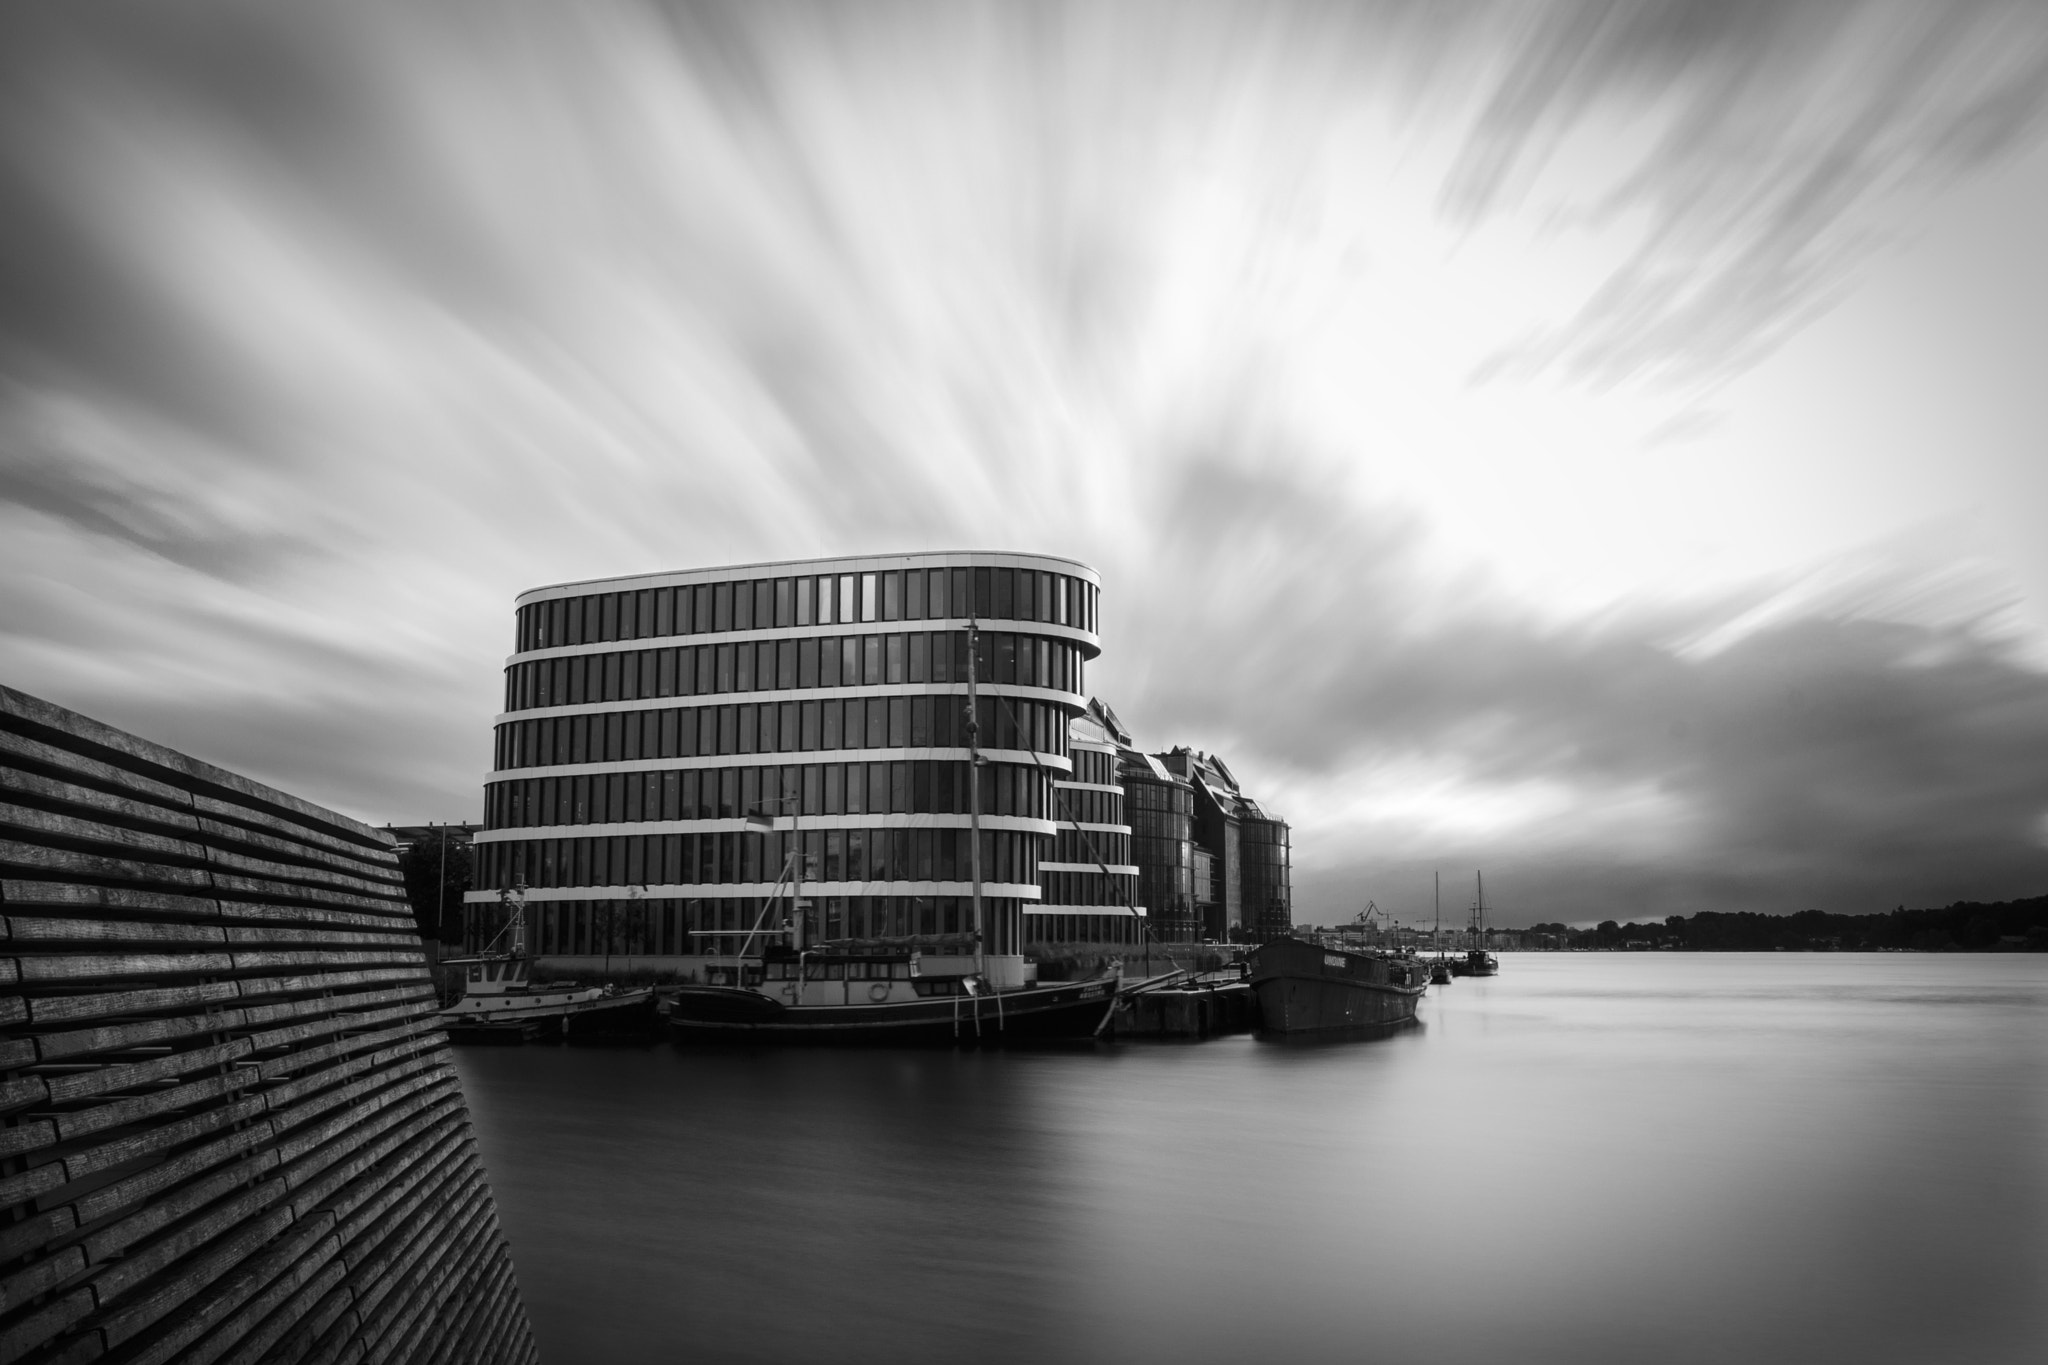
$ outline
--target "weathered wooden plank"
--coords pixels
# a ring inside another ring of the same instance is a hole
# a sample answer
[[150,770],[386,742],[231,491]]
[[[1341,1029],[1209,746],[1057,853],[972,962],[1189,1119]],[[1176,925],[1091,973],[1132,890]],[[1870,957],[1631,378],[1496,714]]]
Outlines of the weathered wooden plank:
[[54,1144],[56,1137],[54,1125],[43,1119],[29,1119],[0,1130],[0,1159],[12,1158]]
[[278,995],[292,995],[317,992],[339,991],[349,987],[400,981],[430,981],[424,961],[392,967],[340,970],[330,972],[242,979],[239,993],[246,999]]
[[35,774],[0,762],[0,807],[10,804],[101,821],[175,839],[204,838],[199,819],[183,794],[171,794],[161,801],[110,792],[71,780],[69,775]]
[[[235,1341],[231,1349],[219,1357],[219,1365],[255,1365],[270,1355],[287,1337],[315,1323],[324,1328],[317,1316],[317,1306],[334,1291],[346,1274],[346,1266],[338,1258],[339,1243],[329,1228],[311,1251],[290,1266],[290,1277],[301,1280],[283,1297],[270,1304],[268,1314]],[[251,1310],[269,1302],[268,1290],[261,1300],[252,1303]]]
[[[185,1347],[175,1358],[183,1365],[207,1365],[243,1348],[245,1343],[280,1304],[320,1277],[339,1249],[331,1228],[322,1221],[296,1222],[286,1234],[222,1278],[193,1312],[214,1323],[203,1338]],[[149,1365],[172,1357],[147,1352],[137,1358],[133,1365]],[[334,1266],[337,1280],[342,1267]]]
[[390,1109],[279,1169],[279,1176],[293,1188],[289,1203],[301,1218],[319,1207],[338,1214],[348,1206],[344,1203],[330,1204],[329,1200],[342,1200],[347,1189],[366,1175],[375,1180],[374,1168],[401,1146],[415,1146],[423,1152],[434,1150],[453,1132],[444,1135],[436,1131],[449,1125],[449,1115],[460,1111],[454,1096],[445,1096],[422,1112]]
[[275,904],[240,900],[219,902],[222,921],[233,923],[275,923],[287,926],[331,926],[385,933],[410,932],[410,919],[403,923],[396,922],[388,913],[369,913],[282,903]]
[[145,1061],[109,1066],[94,1071],[47,1078],[51,1101],[58,1104],[69,1103],[114,1091],[131,1088],[148,1082],[182,1076],[195,1071],[224,1065],[249,1054],[251,1049],[247,1039],[235,1039],[219,1044],[192,1049]]
[[234,956],[224,953],[130,953],[88,954],[71,953],[16,958],[23,982],[30,985],[115,980],[125,977],[153,977],[227,973],[236,970]]
[[430,1264],[401,1291],[402,1302],[393,1309],[369,1346],[368,1359],[374,1365],[389,1361],[408,1361],[418,1358],[419,1347],[433,1326],[432,1320],[451,1305],[454,1289],[460,1285],[460,1268],[481,1253],[491,1230],[482,1214],[488,1211],[487,1204],[432,1252]]
[[35,1249],[67,1236],[78,1226],[75,1214],[68,1205],[35,1215],[10,1224],[0,1222],[0,1263],[10,1261]]
[[[359,1079],[347,1084],[332,1086],[304,1096],[294,1106],[272,1109],[271,1116],[273,1132],[279,1135],[290,1134],[294,1144],[290,1152],[280,1152],[286,1170],[299,1170],[301,1161],[337,1134],[332,1131],[312,1142],[299,1142],[302,1132],[313,1132],[305,1125],[316,1124],[323,1129],[331,1126],[320,1118],[340,1105],[347,1104],[400,1080],[431,1073],[431,1063],[423,1058],[383,1071],[373,1072],[361,1067],[354,1068]],[[372,1131],[383,1115],[374,1110],[353,1125],[353,1129]],[[344,1135],[353,1130],[345,1124],[338,1132]],[[345,1068],[337,1065],[330,1074],[343,1073]],[[405,1106],[408,1111],[418,1106]]]
[[139,1014],[168,1010],[202,1009],[208,1004],[234,999],[241,991],[234,981],[217,981],[185,985],[89,994],[38,997],[25,1003],[32,1021],[39,1027],[54,1023],[109,1016]]
[[190,791],[171,783],[159,781],[0,726],[0,770],[41,771],[59,774],[73,782],[90,784],[101,789],[197,814]]
[[342,1088],[332,1096],[322,1096],[311,1104],[330,1099],[338,1103],[354,1100],[361,1094],[374,1091],[373,1098],[341,1110],[325,1120],[306,1122],[278,1137],[278,1151],[285,1160],[293,1159],[330,1138],[349,1124],[362,1121],[383,1104],[398,1102],[423,1090],[441,1080],[437,1075],[414,1075],[394,1085],[381,1085],[383,1077],[371,1077]]
[[[259,877],[274,892],[284,887],[307,888],[322,895],[330,893],[359,895],[378,900],[403,898],[403,883],[396,880],[373,879],[321,865],[284,862],[219,845],[201,845],[223,886],[233,884],[225,879],[231,874],[242,878]],[[0,816],[4,816],[5,806],[0,804]]]
[[43,1307],[0,1329],[0,1360],[10,1361],[19,1360],[32,1348],[44,1342],[84,1318],[94,1308],[90,1290],[79,1288],[47,1303]]
[[0,717],[12,718],[0,726],[94,760],[110,764],[275,819],[293,820],[374,846],[388,842],[388,835],[341,815],[242,776],[141,739],[13,689],[0,687]]
[[332,1014],[353,1014],[396,1004],[406,1004],[416,1013],[434,1013],[436,997],[429,982],[420,981],[376,990],[303,998],[264,1005],[249,1005],[240,1011],[247,1025],[254,1028],[294,1019],[314,1018]]
[[66,1183],[67,1178],[61,1163],[51,1162],[0,1178],[0,1209],[8,1209],[51,1192]]
[[255,830],[243,825],[198,815],[194,827],[211,847],[232,849],[243,855],[299,868],[314,869],[359,879],[402,891],[403,885],[388,849],[335,849],[279,832]]
[[216,864],[212,870],[213,885],[225,895],[248,900],[298,902],[344,909],[352,908],[375,912],[399,909],[410,915],[410,908],[399,889],[354,890],[310,878],[287,878]]
[[[194,1296],[290,1225],[290,1211],[274,1208],[214,1232],[212,1236],[187,1248],[179,1236],[180,1255],[174,1265],[153,1268],[164,1271],[146,1284],[130,1286],[132,1292],[110,1312],[104,1310],[95,1323],[112,1347],[133,1339]],[[147,1248],[129,1260],[113,1263],[104,1274],[126,1274],[137,1261],[156,1261]]]
[[197,922],[218,919],[218,902],[210,897],[69,882],[27,879],[0,879],[0,899],[10,908],[32,913],[52,908],[87,913],[164,916]]
[[142,1208],[91,1234],[82,1245],[94,1264],[103,1262],[141,1240],[202,1209],[270,1171],[276,1164],[275,1152],[262,1151],[171,1189],[158,1192]]
[[205,817],[240,822],[343,852],[355,851],[372,857],[390,854],[396,846],[392,837],[384,830],[361,824],[347,817],[309,805],[308,809],[318,812],[325,819],[311,820],[286,818],[278,813],[238,801],[228,800],[204,791],[196,790],[192,793],[195,812]]
[[423,973],[426,965],[419,949],[385,952],[357,949],[343,950],[237,950],[232,953],[234,969],[246,971],[274,971],[320,966],[329,962],[339,967],[366,967],[418,965]]
[[197,1014],[140,1020],[123,1024],[41,1034],[33,1040],[41,1061],[76,1060],[100,1053],[110,1052],[204,1034],[238,1031],[245,1027],[244,1011],[229,1008],[214,1014]]
[[[329,1014],[323,1017],[302,1019],[288,1025],[249,1034],[248,1040],[255,1051],[301,1043],[345,1029],[377,1029],[398,1020],[415,1020],[422,1013],[415,1005],[408,1003],[372,1010],[353,1010],[345,1014]],[[290,1056],[303,1055],[295,1051]]]
[[74,1247],[61,1250],[22,1269],[0,1277],[0,1315],[16,1312],[31,1301],[84,1270],[86,1263],[85,1255],[80,1249]]
[[419,1307],[414,1301],[422,1291],[422,1268],[441,1260],[470,1238],[487,1207],[488,1193],[477,1180],[474,1194],[465,1201],[462,1212],[420,1219],[406,1249],[392,1263],[375,1285],[358,1299],[370,1329],[364,1333],[367,1361],[376,1362],[387,1358],[394,1334],[409,1327],[413,1318],[406,1313],[409,1305],[416,1316]]
[[[155,1166],[79,1195],[71,1202],[82,1223],[95,1223],[139,1202],[230,1163],[255,1162],[263,1171],[276,1167],[275,1153],[262,1150],[272,1138],[268,1120],[245,1112],[243,1117],[251,1119],[250,1127],[235,1129],[217,1138],[169,1156]],[[117,1163],[77,1153],[66,1159],[66,1168],[74,1180]],[[86,1240],[89,1248],[101,1245],[104,1229]],[[103,1258],[98,1250],[89,1251],[95,1261]]]
[[94,852],[112,852],[119,856],[172,862],[205,861],[209,855],[205,845],[176,835],[146,831],[85,817],[0,800],[0,830],[5,830],[9,838],[73,842],[91,845]]
[[321,944],[359,946],[418,952],[420,947],[408,921],[405,925],[393,923],[374,931],[333,928],[298,928],[279,926],[230,926],[225,931],[226,940],[236,945],[312,945]]
[[297,1323],[279,1337],[274,1345],[257,1359],[267,1365],[310,1365],[325,1342],[336,1339],[345,1340],[353,1333],[356,1320],[352,1307],[353,1292],[345,1283],[346,1267],[338,1258],[330,1263],[330,1268],[337,1268],[340,1282],[312,1306]]
[[337,1058],[371,1050],[383,1044],[414,1036],[432,1026],[423,1021],[408,1020],[373,1033],[348,1038],[259,1061],[257,1065],[258,1072],[266,1081],[293,1073],[307,1066]]
[[11,914],[7,917],[12,938],[17,941],[16,952],[47,951],[50,944],[124,942],[140,944],[190,943],[220,945],[228,942],[228,931],[221,926],[163,921],[110,920],[101,918],[40,916]]
[[176,888],[202,892],[212,888],[212,876],[205,868],[170,864],[53,847],[0,833],[0,867],[29,872],[35,880],[63,877],[130,884],[143,883],[155,889],[170,890]]
[[[0,687],[0,1029],[0,1073],[39,1068],[0,1082],[0,1157],[42,1163],[0,1176],[0,1207],[25,1216],[0,1221],[0,1359],[31,1352],[39,1365],[111,1352],[126,1363],[304,1357],[452,1360],[480,1343],[447,1334],[450,1319],[488,1323],[495,1364],[531,1358],[530,1341],[444,1036],[436,1024],[434,991],[387,835],[290,796]],[[492,1302],[468,1302],[481,1285]]]
[[[182,1118],[171,1118],[180,1111],[216,1099],[255,1082],[253,1070],[241,1066],[231,1073],[205,1077],[146,1095],[119,1099],[80,1110],[52,1115],[61,1139],[67,1141],[129,1124],[148,1123],[143,1131],[125,1136],[94,1152],[105,1152],[109,1164],[161,1149],[161,1145],[185,1140],[246,1116],[239,1100],[225,1106],[215,1106]],[[71,1169],[77,1172],[82,1156],[66,1158]]]

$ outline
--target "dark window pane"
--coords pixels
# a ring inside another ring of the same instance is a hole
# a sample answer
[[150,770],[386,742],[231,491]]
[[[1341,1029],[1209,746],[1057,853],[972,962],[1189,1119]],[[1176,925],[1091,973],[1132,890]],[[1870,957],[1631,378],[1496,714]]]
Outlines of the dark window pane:
[[776,652],[775,687],[785,690],[796,687],[797,663],[797,640],[782,640],[774,645]]
[[749,692],[754,691],[756,652],[753,641],[739,644],[734,651],[736,665],[732,691]]
[[861,678],[861,637],[847,636],[840,640],[841,653],[840,684],[844,686],[856,686]]
[[987,620],[994,611],[992,573],[988,567],[976,567],[973,571],[974,581],[973,613],[978,619]]
[[751,583],[743,581],[733,585],[733,606],[731,628],[741,630],[752,628],[754,600]]
[[904,618],[915,620],[923,619],[925,602],[924,589],[925,574],[923,570],[909,570],[904,572]]
[[969,568],[961,567],[950,570],[950,583],[948,605],[951,618],[960,618],[969,616],[972,602],[970,584],[972,572]]
[[804,689],[819,686],[819,640],[812,638],[797,642],[798,670],[796,686]]
[[810,578],[799,578],[794,582],[795,604],[795,625],[806,626],[813,623],[813,603],[815,595],[815,580]]
[[823,731],[820,747],[826,750],[840,749],[842,708],[841,703],[835,700],[823,704]]
[[908,662],[907,681],[914,683],[922,683],[929,680],[929,637],[926,633],[920,632],[908,636]]
[[887,742],[887,716],[889,699],[877,697],[867,699],[865,705],[865,747],[875,749],[885,747]]
[[887,698],[888,718],[888,728],[887,743],[889,747],[907,747],[910,742],[910,699],[905,697]]
[[885,681],[892,684],[905,682],[905,636],[900,634],[891,634],[885,638]]
[[566,638],[566,599],[556,599],[549,604],[549,646],[557,646],[568,642]]
[[910,699],[910,735],[908,743],[912,747],[930,747],[931,741],[932,697],[916,697]]
[[618,593],[608,593],[601,596],[601,614],[599,639],[603,641],[612,641],[618,639]]
[[620,595],[618,639],[629,640],[637,637],[638,611],[638,593],[626,592]]
[[735,654],[734,646],[730,644],[716,646],[716,692],[725,693],[732,691],[734,686]]
[[729,755],[734,753],[736,748],[736,727],[735,708],[731,706],[716,707],[718,715],[718,745],[716,752],[721,755]]
[[798,749],[798,704],[794,702],[787,702],[780,705],[778,732],[776,752],[790,752]]
[[892,621],[902,619],[903,614],[902,591],[902,574],[896,570],[881,575],[882,598],[881,620]]
[[715,627],[715,590],[711,584],[697,585],[693,591],[693,610],[692,633],[708,633]]
[[582,608],[582,599],[564,599],[564,606],[566,614],[566,625],[563,638],[565,644],[583,644],[583,632],[584,614]]
[[661,721],[659,757],[670,758],[678,756],[678,711],[673,708],[661,712]]
[[752,617],[754,628],[768,628],[774,621],[774,580],[756,580],[753,586],[754,606]]
[[713,592],[713,630],[723,632],[732,629],[733,611],[733,585],[728,582],[715,585]]
[[826,637],[818,642],[820,650],[818,685],[822,687],[833,687],[838,685],[840,653],[840,641],[835,637]]
[[801,749],[807,751],[817,750],[820,746],[820,703],[816,701],[806,701],[801,704]]
[[794,622],[794,580],[787,578],[775,580],[774,589],[775,593],[774,624],[779,628],[791,626]]
[[737,729],[735,753],[755,753],[759,725],[758,708],[755,704],[744,704],[735,708],[737,715],[736,721]]
[[676,590],[670,586],[655,591],[655,616],[653,630],[655,635],[665,637],[674,633],[674,611]]

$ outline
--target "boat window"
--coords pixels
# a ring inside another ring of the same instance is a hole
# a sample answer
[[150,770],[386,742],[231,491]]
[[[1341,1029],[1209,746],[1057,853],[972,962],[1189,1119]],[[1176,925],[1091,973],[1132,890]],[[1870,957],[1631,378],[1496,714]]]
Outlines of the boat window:
[[825,967],[825,980],[839,980],[843,978],[846,970],[844,964],[836,963],[827,963]]
[[909,962],[889,963],[889,974],[891,979],[902,980],[909,980],[911,975]]
[[482,981],[482,970],[481,965],[471,965],[468,970],[468,981],[473,983]]

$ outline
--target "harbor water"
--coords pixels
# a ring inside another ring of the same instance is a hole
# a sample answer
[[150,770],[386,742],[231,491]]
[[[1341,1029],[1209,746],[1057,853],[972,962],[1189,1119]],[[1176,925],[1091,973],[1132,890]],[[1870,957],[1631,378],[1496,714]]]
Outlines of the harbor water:
[[1245,1362],[1933,1362],[1998,1365],[2048,1357],[2048,956],[1514,954],[1496,977],[1431,988],[1414,1027],[1380,1040],[1305,1045],[1241,1038],[1005,1053],[540,1047],[460,1050],[457,1060],[544,1360],[551,1362]]

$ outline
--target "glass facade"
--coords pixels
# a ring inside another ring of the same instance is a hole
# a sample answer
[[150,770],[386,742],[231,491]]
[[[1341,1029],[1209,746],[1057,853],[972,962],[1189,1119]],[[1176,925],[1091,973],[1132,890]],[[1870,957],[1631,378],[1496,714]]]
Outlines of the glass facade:
[[1095,636],[1100,590],[1091,580],[1066,571],[1005,565],[932,565],[867,572],[833,572],[818,564],[783,566],[805,573],[714,582],[625,584],[597,592],[546,591],[546,598],[517,608],[514,652],[623,640],[821,625],[924,620],[1026,621],[1068,627]]
[[[814,936],[926,938],[928,951],[972,951],[970,803],[978,786],[987,952],[1019,953],[1054,842],[1058,783],[1072,777],[1068,722],[1082,711],[1084,665],[1095,656],[1099,587],[1080,565],[1033,556],[940,554],[757,566],[536,590],[520,606],[486,795],[485,831],[475,841],[479,891],[471,893],[470,947],[482,946],[502,916],[498,891],[523,885],[536,952],[680,955],[714,950],[705,936],[752,928],[789,860],[800,859]],[[986,761],[970,780],[967,692],[970,617],[1002,625],[977,632],[972,663],[981,690],[975,737]],[[761,814],[777,817],[772,831],[745,822]]]
[[1193,898],[1192,871],[1192,789],[1186,781],[1156,774],[1140,756],[1133,756],[1122,764],[1122,784],[1131,836],[1132,861],[1138,868],[1138,896],[1148,909],[1154,934],[1165,943],[1191,943],[1198,937]]
[[[966,630],[792,637],[626,650],[591,649],[510,663],[505,671],[505,709],[508,713],[550,707],[660,698],[966,681]],[[979,683],[1003,687],[1041,687],[1063,692],[1082,692],[1086,652],[1072,641],[990,630],[981,632],[976,677]]]
[[1253,817],[1243,821],[1240,844],[1243,861],[1243,909],[1245,926],[1256,940],[1285,936],[1291,929],[1291,855],[1289,827],[1281,820]]
[[1026,943],[1042,946],[1104,943],[1122,947],[1139,945],[1145,932],[1145,903],[1138,897],[1138,875],[1131,863],[1131,833],[1124,821],[1124,794],[1116,783],[1117,753],[1093,714],[1073,720],[1068,734],[1072,776],[1051,784],[1057,830],[1040,870],[1041,904],[1025,916]]

